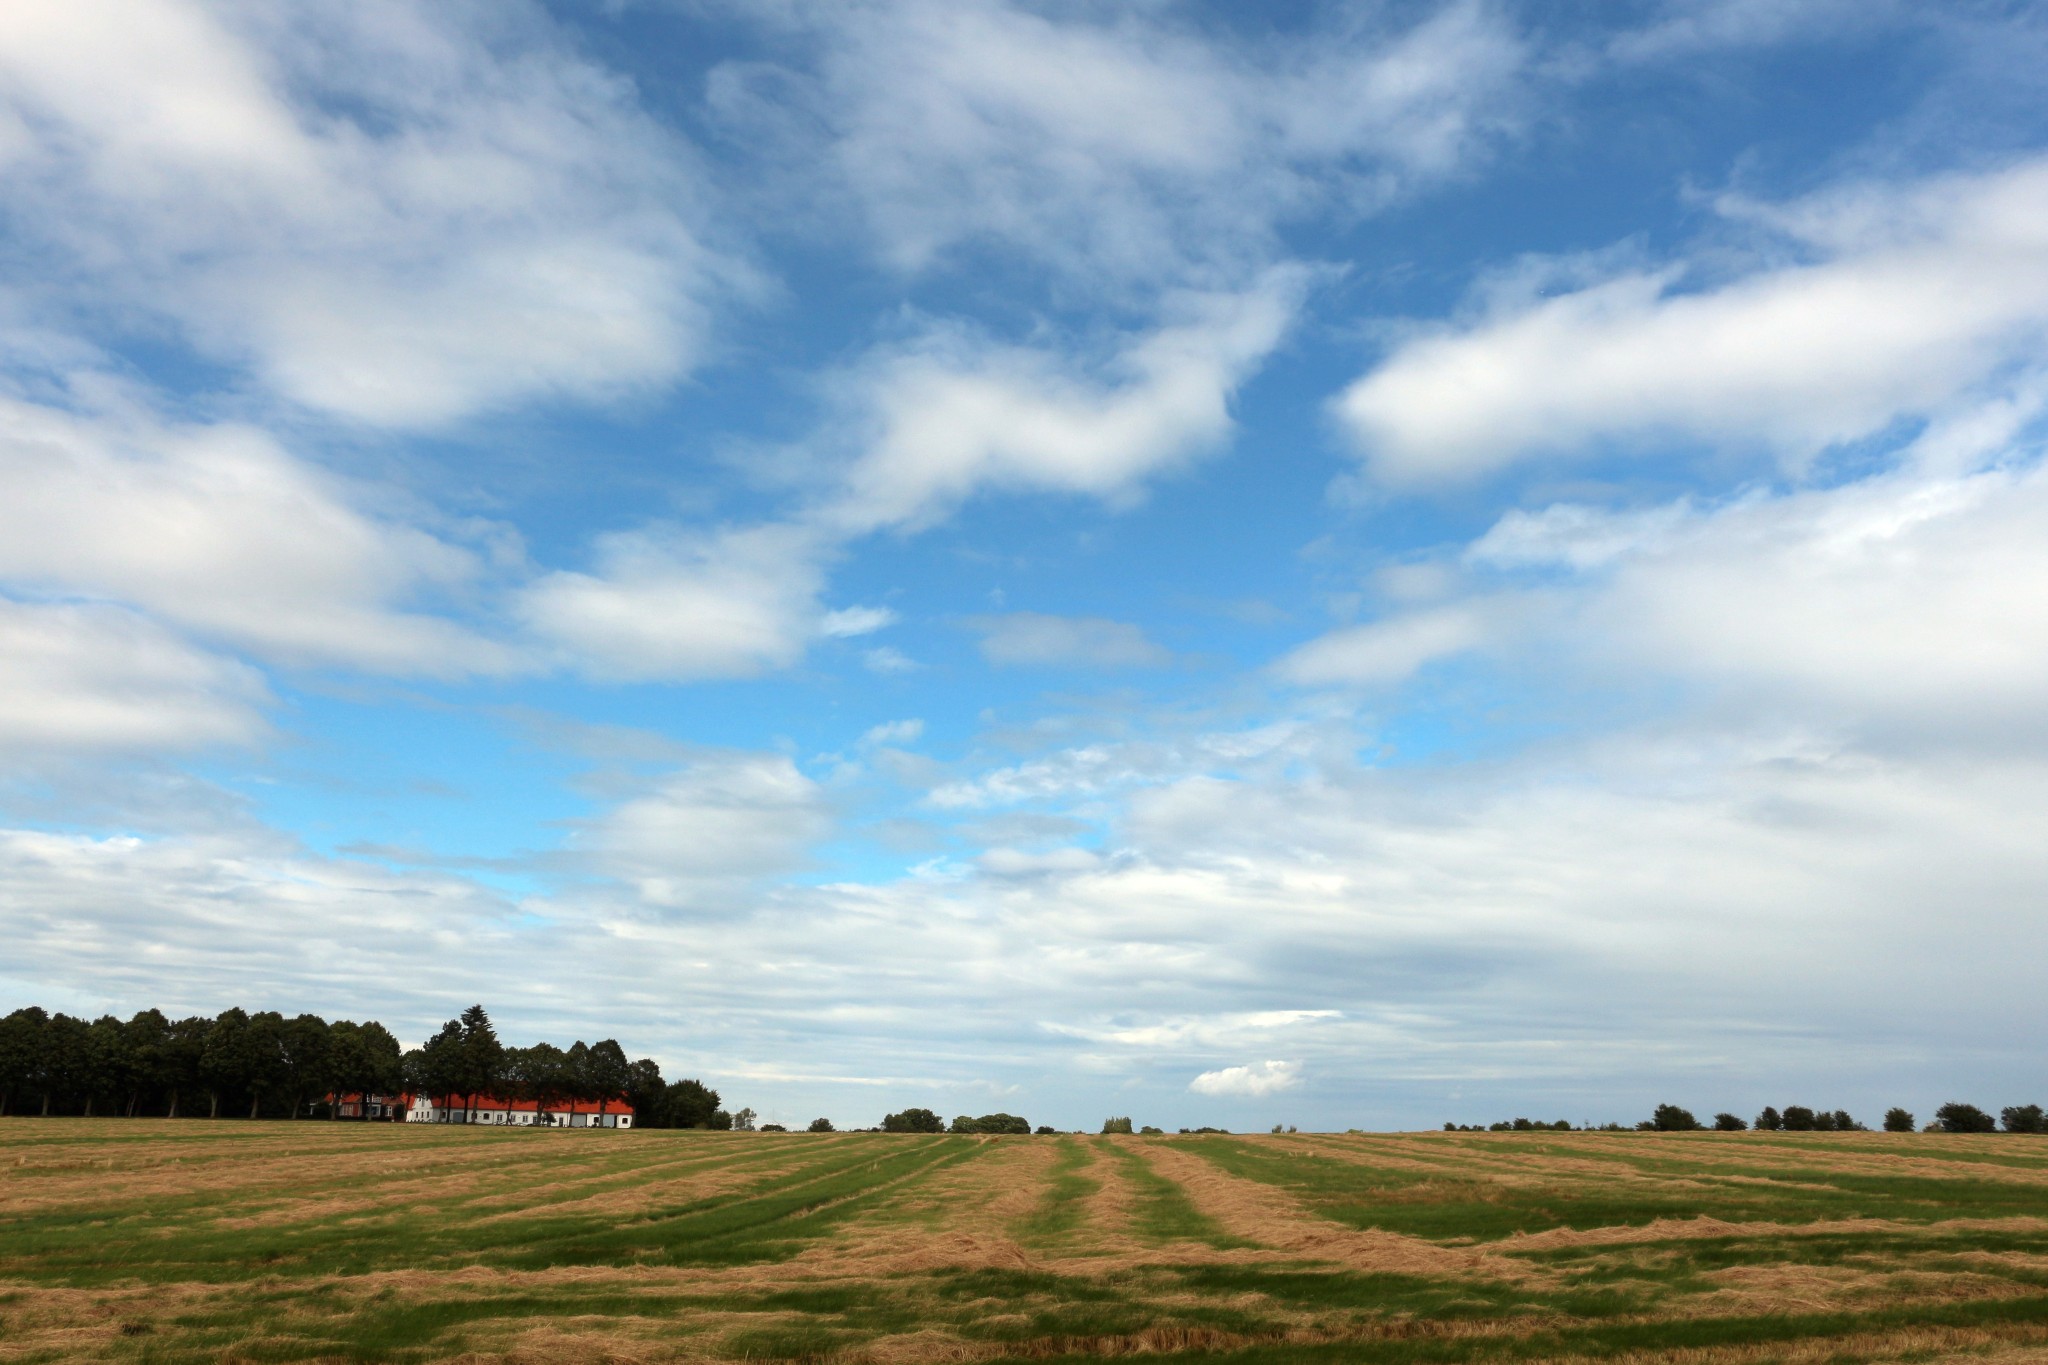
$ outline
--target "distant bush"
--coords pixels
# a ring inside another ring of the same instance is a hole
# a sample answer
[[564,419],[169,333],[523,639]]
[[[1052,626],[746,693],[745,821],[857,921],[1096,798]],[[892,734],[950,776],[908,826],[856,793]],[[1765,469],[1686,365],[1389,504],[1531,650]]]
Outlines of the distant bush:
[[806,1130],[813,1133],[828,1133],[836,1131],[835,1127],[830,1119],[821,1117],[813,1120]]
[[1734,1132],[1745,1131],[1749,1126],[1746,1121],[1733,1113],[1723,1112],[1715,1114],[1713,1127],[1716,1131],[1727,1132]]
[[1996,1130],[1996,1121],[1987,1113],[1973,1105],[1957,1102],[1950,1102],[1941,1106],[1935,1113],[1936,1124],[1943,1131],[1951,1133],[1977,1133],[1992,1132]]
[[771,1132],[780,1133],[789,1132],[788,1128],[784,1125],[773,1123],[760,1125],[759,1131],[765,1133]]
[[1138,1129],[1139,1135],[1163,1135],[1163,1130],[1159,1127],[1147,1125]]
[[1039,1135],[1045,1135],[1054,1134],[1058,1131],[1051,1126],[1041,1125],[1035,1129],[1035,1133]]
[[1782,1131],[1785,1126],[1782,1115],[1775,1107],[1766,1106],[1754,1121],[1754,1127],[1759,1131]]
[[2002,1110],[2001,1121],[2006,1132],[2038,1134],[2048,1131],[2048,1116],[2044,1116],[2041,1105],[2031,1105],[2007,1107]]
[[923,1108],[911,1108],[897,1113],[886,1115],[882,1121],[882,1131],[896,1133],[941,1133],[945,1131],[945,1124],[934,1111]]
[[[1228,1134],[1229,1130],[1208,1126],[1202,1126],[1191,1129],[1183,1127],[1178,1132],[1184,1135],[1191,1134]],[[1447,1128],[1451,1126],[1446,1124]]]
[[974,1118],[959,1115],[953,1122],[950,1131],[956,1134],[1029,1134],[1032,1128],[1024,1118],[1008,1114],[998,1113]]
[[1833,1114],[1833,1130],[1841,1132],[1857,1132],[1868,1131],[1867,1127],[1853,1118],[1847,1111],[1837,1109]]
[[1783,1129],[1787,1131],[1815,1131],[1817,1127],[1817,1117],[1811,1108],[1796,1106],[1787,1106],[1783,1113]]
[[1656,1131],[1700,1131],[1702,1126],[1692,1113],[1676,1105],[1666,1103],[1658,1105],[1653,1113],[1651,1123]]
[[1883,1127],[1885,1132],[1915,1132],[1915,1116],[1909,1111],[1901,1107],[1894,1107],[1887,1110],[1884,1116]]
[[1112,1117],[1105,1120],[1101,1130],[1103,1135],[1120,1134],[1128,1135],[1133,1133],[1133,1121],[1128,1117]]

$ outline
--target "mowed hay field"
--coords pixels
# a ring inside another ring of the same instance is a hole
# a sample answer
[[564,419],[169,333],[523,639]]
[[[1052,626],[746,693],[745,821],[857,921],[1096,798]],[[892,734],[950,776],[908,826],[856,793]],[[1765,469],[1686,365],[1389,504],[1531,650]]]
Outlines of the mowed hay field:
[[1237,1361],[2048,1359],[2048,1140],[2006,1136],[1555,1133],[1119,1138],[518,1131],[353,1124],[0,1119],[0,1361],[967,1361],[1145,1354]]

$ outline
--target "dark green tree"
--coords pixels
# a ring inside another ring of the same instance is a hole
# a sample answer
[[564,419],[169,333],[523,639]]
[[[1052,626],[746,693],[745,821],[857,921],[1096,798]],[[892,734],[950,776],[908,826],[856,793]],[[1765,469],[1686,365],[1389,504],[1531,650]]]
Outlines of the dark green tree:
[[2001,1111],[2001,1123],[2005,1131],[2015,1133],[2038,1134],[2048,1131],[2048,1119],[2044,1119],[2042,1106],[2035,1104],[2020,1106],[2008,1106]]
[[34,1094],[41,1088],[44,1071],[45,1033],[48,1023],[47,1013],[39,1007],[29,1006],[15,1010],[0,1020],[0,1116],[8,1114],[10,1105],[18,1106],[27,1095]]
[[[1104,1135],[1117,1134],[1130,1134],[1134,1131],[1132,1120],[1128,1117],[1112,1117],[1106,1119],[1101,1130]],[[1280,1127],[1276,1125],[1274,1132],[1280,1131]],[[1499,1127],[1504,1128],[1508,1125],[1503,1123]]]
[[668,1127],[664,1110],[666,1088],[658,1064],[651,1059],[643,1058],[632,1063],[628,1070],[628,1077],[624,1088],[627,1100],[634,1110],[636,1127]]
[[250,1103],[248,1119],[256,1119],[264,1099],[278,1099],[287,1080],[289,1065],[286,1049],[286,1021],[278,1011],[263,1011],[250,1015],[246,1033],[245,1082],[248,1087]]
[[88,1075],[88,1023],[60,1012],[51,1016],[43,1033],[43,1114],[49,1115],[54,1097],[59,1106],[66,1108],[77,1102],[77,1096]]
[[983,1134],[1028,1134],[1032,1131],[1027,1120],[1004,1112],[972,1118],[963,1115],[955,1119],[951,1127],[952,1133]]
[[283,1024],[280,1031],[284,1064],[282,1089],[290,1097],[291,1117],[296,1119],[304,1113],[308,1096],[323,1093],[333,1086],[333,1053],[331,1026],[318,1015],[304,1013]]
[[1724,1132],[1734,1132],[1745,1131],[1749,1125],[1738,1116],[1732,1113],[1723,1112],[1715,1115],[1714,1122],[1714,1130]]
[[565,1053],[565,1068],[570,1079],[568,1093],[572,1099],[580,1101],[595,1100],[591,1071],[589,1046],[581,1040],[576,1040]]
[[1806,1106],[1786,1106],[1783,1112],[1783,1128],[1787,1131],[1808,1132],[1817,1130],[1817,1117],[1813,1110]]
[[1758,1131],[1781,1131],[1785,1127],[1782,1115],[1775,1107],[1766,1106],[1755,1119],[1754,1126]]
[[166,1051],[171,1025],[162,1012],[153,1008],[134,1014],[124,1026],[129,1064],[129,1083],[125,1107],[126,1116],[134,1117],[142,1107],[144,1093],[159,1097],[166,1089]]
[[1703,1127],[1691,1112],[1673,1104],[1658,1104],[1654,1111],[1651,1122],[1656,1131],[1699,1131]]
[[1904,1132],[1909,1133],[1915,1131],[1915,1115],[1901,1107],[1894,1107],[1886,1111],[1883,1122],[1884,1132]]
[[535,1102],[539,1120],[543,1125],[552,1123],[552,1110],[574,1097],[577,1081],[572,1072],[568,1055],[554,1045],[543,1042],[526,1048],[513,1050],[508,1056],[508,1073],[513,1077],[512,1086],[521,1098]]
[[163,1045],[160,1076],[168,1094],[168,1117],[178,1118],[181,1096],[206,1088],[203,1074],[206,1043],[216,1021],[194,1015],[171,1024]]
[[426,1043],[405,1055],[404,1077],[407,1087],[415,1092],[425,1094],[434,1107],[447,1109],[460,1094],[467,1077],[462,1054],[462,1026],[459,1020],[450,1020]]
[[664,1120],[668,1126],[681,1129],[710,1128],[715,1126],[715,1117],[721,1112],[719,1092],[694,1079],[682,1079],[667,1086],[664,1106]]
[[222,1097],[240,1090],[247,1074],[249,1015],[238,1007],[230,1007],[215,1018],[206,1033],[199,1061],[199,1080],[209,1099],[209,1119],[218,1119]]
[[117,1098],[127,1092],[134,1071],[128,1045],[128,1037],[122,1021],[111,1015],[103,1015],[88,1025],[85,1036],[80,1084],[86,1116],[91,1117],[99,1100],[106,1099],[117,1105]]
[[502,1077],[505,1049],[496,1034],[485,1008],[479,1002],[464,1010],[458,1021],[460,1030],[459,1059],[459,1086],[463,1093],[466,1121],[472,1114],[477,1095],[489,1095],[499,1088]]
[[1950,1133],[1988,1133],[1996,1130],[1996,1121],[1987,1113],[1973,1105],[1957,1102],[1950,1102],[1942,1105],[1935,1113],[1936,1124],[1944,1131]]
[[341,1097],[352,1092],[362,1097],[358,1118],[369,1119],[369,1099],[372,1094],[392,1094],[404,1085],[402,1053],[397,1040],[380,1024],[374,1021],[361,1024],[341,1019],[328,1027],[327,1083],[335,1099],[329,1118],[339,1118]]
[[806,1130],[812,1133],[828,1133],[836,1131],[835,1127],[829,1118],[820,1117],[812,1121]]
[[882,1131],[896,1133],[941,1133],[945,1131],[944,1121],[932,1110],[924,1108],[911,1108],[885,1116],[881,1123]]
[[600,1115],[614,1111],[616,1103],[627,1096],[633,1075],[632,1066],[620,1044],[615,1039],[604,1039],[590,1046],[584,1064],[586,1084],[592,1096],[600,1105]]

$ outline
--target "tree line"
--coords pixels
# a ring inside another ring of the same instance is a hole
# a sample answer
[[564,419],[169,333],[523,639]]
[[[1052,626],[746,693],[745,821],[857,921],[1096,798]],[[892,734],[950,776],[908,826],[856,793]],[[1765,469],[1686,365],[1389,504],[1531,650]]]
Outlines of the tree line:
[[483,1006],[477,1004],[446,1024],[422,1046],[406,1052],[383,1024],[230,1008],[213,1017],[168,1018],[160,1009],[143,1010],[125,1021],[109,1014],[89,1021],[29,1005],[0,1018],[0,1113],[56,1115],[305,1117],[316,1112],[338,1117],[329,1094],[456,1096],[467,1109],[481,1096],[535,1102],[541,1110],[574,1102],[626,1098],[640,1127],[727,1128],[751,1125],[752,1111],[726,1112],[717,1091],[694,1079],[666,1082],[653,1059],[630,1061],[617,1040],[509,1047],[500,1042]]
[[[1788,1105],[1782,1110],[1767,1105],[1752,1122],[1728,1111],[1716,1114],[1711,1123],[1703,1123],[1684,1107],[1669,1103],[1658,1105],[1650,1118],[1628,1125],[1620,1123],[1587,1124],[1576,1131],[1750,1131],[1823,1132],[1866,1132],[1871,1130],[1846,1111]],[[1975,1105],[1953,1101],[1940,1106],[1924,1130],[1917,1128],[1915,1114],[1899,1106],[1886,1110],[1881,1127],[1886,1132],[1941,1131],[1951,1133],[2048,1133],[2048,1112],[2039,1105],[2007,1106],[1997,1119]],[[1469,1125],[1446,1121],[1444,1131],[1575,1131],[1567,1120],[1551,1122],[1518,1118],[1484,1125]]]

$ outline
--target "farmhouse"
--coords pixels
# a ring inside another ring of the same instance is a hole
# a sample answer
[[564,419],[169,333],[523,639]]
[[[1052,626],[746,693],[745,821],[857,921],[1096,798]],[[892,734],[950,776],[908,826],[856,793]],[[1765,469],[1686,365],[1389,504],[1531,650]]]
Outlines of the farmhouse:
[[411,1097],[407,1095],[364,1094],[351,1092],[338,1095],[330,1094],[325,1098],[336,1118],[390,1121],[403,1121]]
[[632,1128],[635,1109],[622,1099],[549,1101],[545,1105],[534,1099],[507,1099],[484,1094],[431,1096],[420,1094],[410,1096],[405,1115],[408,1122],[458,1123],[589,1128]]

